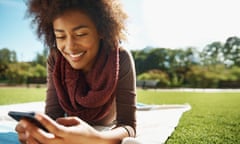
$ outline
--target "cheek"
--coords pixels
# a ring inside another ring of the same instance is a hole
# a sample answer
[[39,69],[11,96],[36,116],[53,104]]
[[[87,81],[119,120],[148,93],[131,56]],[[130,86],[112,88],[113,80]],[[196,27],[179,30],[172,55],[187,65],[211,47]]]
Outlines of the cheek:
[[94,39],[90,38],[86,38],[82,39],[77,43],[83,47],[88,48],[86,49],[91,49],[95,44],[96,43]]
[[63,50],[64,46],[65,45],[61,42],[56,41],[56,45],[58,50],[61,51]]
[[[78,48],[84,50],[98,50],[99,45],[100,41],[98,38],[99,37],[94,37],[88,36],[90,37],[86,37],[82,38],[84,37],[75,40],[74,45],[75,45],[73,49],[76,48]],[[67,48],[68,49],[66,46],[66,41],[62,40],[58,40],[56,41],[57,49],[60,51],[62,51]]]
[[93,50],[98,49],[99,45],[99,39],[89,38],[85,38],[87,39],[82,39],[82,40],[78,42],[78,45],[86,50]]

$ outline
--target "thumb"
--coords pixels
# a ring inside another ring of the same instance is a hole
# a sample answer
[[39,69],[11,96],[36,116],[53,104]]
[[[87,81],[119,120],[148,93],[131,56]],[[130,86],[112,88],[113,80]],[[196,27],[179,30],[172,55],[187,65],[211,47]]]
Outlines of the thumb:
[[59,118],[55,121],[58,123],[65,126],[73,126],[78,125],[82,122],[76,117],[67,117],[65,118]]

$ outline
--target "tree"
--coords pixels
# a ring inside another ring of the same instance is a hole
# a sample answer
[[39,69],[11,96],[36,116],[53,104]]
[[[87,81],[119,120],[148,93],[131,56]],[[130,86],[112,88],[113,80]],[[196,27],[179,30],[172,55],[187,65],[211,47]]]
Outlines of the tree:
[[20,63],[15,63],[9,64],[9,66],[7,70],[6,71],[6,77],[8,81],[9,84],[21,84],[26,82],[27,78],[31,73],[29,70],[30,70],[31,66],[31,64],[24,62],[18,62]]
[[203,64],[208,66],[211,65],[211,66],[214,65],[220,64],[224,63],[223,54],[222,52],[224,48],[223,44],[220,42],[212,42],[212,43],[207,45],[203,50],[201,54],[201,56]]
[[132,54],[135,62],[136,72],[137,75],[145,71],[144,63],[146,59],[147,55],[144,51],[132,51]]
[[149,47],[142,50],[134,51],[132,51],[132,53],[133,57],[135,61],[136,71],[137,75],[148,71],[154,69],[158,69],[165,72],[169,69],[170,65],[169,60],[169,55],[171,51],[171,49],[161,48],[149,48]]
[[157,87],[168,87],[170,84],[169,78],[167,74],[167,73],[164,72],[160,70],[154,69],[156,70],[151,70],[147,72],[141,73],[143,74],[138,75],[137,79],[140,80],[152,80],[157,81]]
[[7,63],[16,62],[17,60],[16,56],[16,52],[14,51],[10,51],[9,49],[5,48],[1,49],[0,50],[0,62],[3,63]]
[[46,48],[44,48],[42,52],[43,53],[37,53],[36,58],[35,58],[34,62],[35,66],[37,64],[39,64],[45,67],[46,65],[48,53],[48,49]]
[[188,70],[191,66],[200,64],[200,54],[198,50],[196,48],[192,47],[188,47],[184,52],[184,57],[183,62],[185,66],[185,68],[186,66]]
[[166,71],[167,67],[167,63],[168,49],[162,48],[155,48],[151,50],[147,53],[147,57],[146,60],[144,64],[145,64],[146,70],[147,71],[154,69],[158,69],[162,71]]
[[229,61],[230,62],[234,64],[232,65],[240,66],[240,38],[236,37],[229,37],[226,41],[224,45],[223,53],[225,61]]
[[4,79],[5,77],[5,73],[8,68],[8,66],[10,63],[14,63],[17,62],[16,53],[15,51],[10,51],[9,49],[5,48],[1,49],[0,50],[0,79]]

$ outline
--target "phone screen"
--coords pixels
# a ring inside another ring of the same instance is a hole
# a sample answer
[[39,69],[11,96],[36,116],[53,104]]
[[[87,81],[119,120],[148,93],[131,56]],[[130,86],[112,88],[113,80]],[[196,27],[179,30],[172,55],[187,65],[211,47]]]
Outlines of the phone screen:
[[11,111],[7,113],[9,114],[8,115],[14,119],[18,121],[19,121],[24,118],[31,122],[40,128],[47,132],[49,131],[36,119],[35,119],[34,115],[35,117],[35,113],[33,112],[23,112]]

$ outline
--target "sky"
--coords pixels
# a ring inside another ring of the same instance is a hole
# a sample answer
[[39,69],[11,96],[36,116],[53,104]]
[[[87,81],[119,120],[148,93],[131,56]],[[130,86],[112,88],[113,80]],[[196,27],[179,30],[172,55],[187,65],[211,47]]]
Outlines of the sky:
[[[124,43],[125,48],[132,50],[141,49],[149,46],[152,47],[175,48],[179,48],[194,47],[198,49],[201,49],[208,44],[215,41],[225,42],[228,37],[233,36],[240,36],[240,15],[239,0],[121,0],[123,7],[129,16],[127,25],[128,31],[128,42]],[[1,20],[0,25],[0,48],[7,48],[16,51],[17,55],[19,61],[26,61],[33,60],[38,52],[42,52],[43,48],[43,43],[37,39],[34,29],[31,27],[29,19],[24,18],[26,9],[26,6],[23,0],[0,0],[0,16]]]

